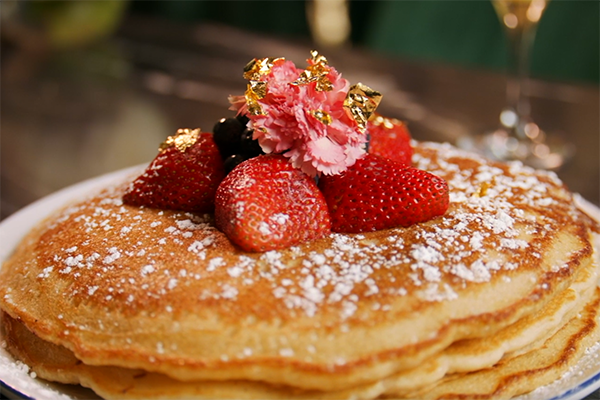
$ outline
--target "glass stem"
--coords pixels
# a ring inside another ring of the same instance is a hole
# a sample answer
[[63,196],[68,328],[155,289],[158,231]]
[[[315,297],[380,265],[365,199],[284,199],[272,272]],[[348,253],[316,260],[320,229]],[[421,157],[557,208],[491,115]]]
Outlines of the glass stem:
[[508,50],[508,70],[507,101],[508,107],[511,108],[516,115],[516,121],[513,130],[518,138],[526,138],[523,128],[529,119],[530,108],[527,87],[529,79],[529,63],[535,35],[536,25],[532,24],[523,26],[522,28],[512,29],[507,28]]

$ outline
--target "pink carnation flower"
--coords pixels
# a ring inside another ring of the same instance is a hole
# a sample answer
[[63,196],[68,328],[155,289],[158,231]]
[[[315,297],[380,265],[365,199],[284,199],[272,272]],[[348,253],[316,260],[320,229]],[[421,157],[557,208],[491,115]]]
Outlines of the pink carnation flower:
[[[261,112],[251,113],[246,96],[231,96],[230,100],[233,110],[237,110],[239,114],[245,114],[250,118],[249,127],[254,129],[254,135],[265,153],[283,153],[293,165],[311,176],[323,174],[330,175],[341,173],[363,156],[365,152],[366,133],[361,130],[355,119],[342,107],[350,87],[349,82],[340,75],[334,68],[327,65],[316,65],[324,67],[316,78],[312,80],[303,75],[304,70],[295,67],[293,62],[278,58],[267,72],[260,76],[260,82],[266,82],[266,94],[255,98]],[[308,60],[309,66],[306,71],[314,77],[316,61]],[[325,90],[318,85],[324,83],[328,86]]]

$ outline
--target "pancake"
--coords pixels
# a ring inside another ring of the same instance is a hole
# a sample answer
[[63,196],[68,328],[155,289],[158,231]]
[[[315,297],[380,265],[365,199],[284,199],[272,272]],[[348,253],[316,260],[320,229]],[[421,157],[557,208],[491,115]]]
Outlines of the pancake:
[[[598,266],[592,237],[599,232],[598,224],[577,208],[570,193],[553,173],[535,171],[518,163],[498,164],[444,144],[415,144],[414,164],[447,180],[450,190],[450,208],[444,216],[409,227],[359,234],[336,234],[284,250],[261,253],[243,253],[214,227],[212,216],[124,206],[120,200],[129,178],[60,211],[34,228],[0,270],[0,305],[9,323],[10,351],[29,362],[39,377],[89,386],[107,398],[125,397],[124,388],[133,396],[224,398],[328,398],[400,396],[422,393],[430,384],[451,379],[541,351],[545,343],[563,332],[593,300]],[[53,344],[62,358],[76,364],[76,368],[55,367],[33,349]],[[583,340],[594,340],[592,323],[577,325]],[[557,345],[553,356],[561,356],[561,345]]]
[[544,342],[544,346],[535,351],[503,360],[494,367],[470,373],[449,375],[426,390],[400,395],[404,398],[423,399],[456,399],[460,398],[497,399],[508,399],[516,395],[528,392],[541,386],[559,379],[563,374],[575,365],[577,361],[586,351],[600,340],[600,289],[596,288],[594,299],[579,314],[548,340]]
[[[67,349],[42,340],[32,333],[21,323],[3,314],[2,325],[9,350],[33,369],[42,378],[64,383],[78,383],[91,388],[106,398],[120,398],[139,399],[155,397],[178,398],[297,399],[327,399],[372,398],[382,395],[388,398],[399,398],[414,399],[466,397],[471,396],[481,398],[505,398],[537,388],[542,383],[554,381],[576,362],[583,352],[600,339],[600,289],[593,285],[589,291],[593,298],[577,316],[567,320],[557,333],[553,332],[544,342],[541,352],[537,349],[518,357],[506,357],[499,364],[470,373],[450,374],[440,381],[436,379],[430,379],[430,385],[423,384],[429,375],[439,375],[440,367],[431,363],[372,384],[339,391],[303,391],[293,388],[246,381],[205,381],[183,382],[159,374],[136,370],[102,366],[89,366],[82,363]],[[481,354],[481,342],[469,348],[471,360]],[[405,391],[417,378],[423,386],[420,391]],[[460,345],[463,356],[468,352],[465,343]]]
[[209,381],[181,382],[160,374],[114,367],[90,366],[83,364],[67,349],[39,339],[20,323],[3,314],[3,323],[9,349],[44,378],[65,383],[81,383],[107,398],[139,399],[150,398],[207,398],[264,399],[323,399],[372,398],[382,394],[387,398],[420,399],[449,399],[454,398],[507,399],[512,396],[530,391],[559,378],[578,361],[584,352],[600,339],[600,289],[595,288],[594,297],[579,316],[572,319],[546,341],[543,348],[512,358],[508,358],[493,367],[469,373],[452,374],[426,388],[416,392],[398,392],[394,385],[386,381],[338,392],[301,391],[293,388],[246,381]]

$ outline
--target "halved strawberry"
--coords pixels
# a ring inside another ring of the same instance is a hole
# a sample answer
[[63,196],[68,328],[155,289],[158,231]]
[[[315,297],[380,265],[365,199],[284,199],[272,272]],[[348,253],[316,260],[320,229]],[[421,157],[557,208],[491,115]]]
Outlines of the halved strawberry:
[[442,179],[428,172],[404,165],[396,161],[390,160],[377,155],[367,154],[347,170],[338,175],[320,177],[319,187],[323,193],[328,205],[332,222],[332,231],[354,233],[379,230],[401,226],[407,226],[432,219],[445,213],[449,204],[449,193],[447,183]]
[[406,165],[411,165],[413,152],[410,133],[405,123],[396,119],[384,117],[380,115],[377,115],[367,123],[367,131],[370,135],[369,148],[369,153],[379,155],[402,163]]
[[204,213],[212,212],[214,208],[214,198],[217,188],[224,176],[223,161],[210,133],[204,133],[199,130],[180,129],[175,136],[171,136],[161,146],[160,152],[143,173],[129,187],[123,197],[124,203],[130,205]]
[[223,181],[217,190],[215,202],[215,220],[217,228],[226,234],[231,241],[245,250],[254,252],[285,248],[310,240],[323,237],[330,233],[330,220],[326,202],[313,179],[303,172],[293,167],[285,156],[277,154],[269,154],[256,157],[243,162],[232,170]]

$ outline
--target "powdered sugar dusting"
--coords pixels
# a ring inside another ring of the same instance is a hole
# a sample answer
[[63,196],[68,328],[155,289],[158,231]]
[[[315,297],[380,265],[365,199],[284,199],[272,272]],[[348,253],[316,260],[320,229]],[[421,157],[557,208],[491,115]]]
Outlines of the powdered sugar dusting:
[[[414,153],[414,164],[446,179],[451,190],[451,205],[446,215],[424,224],[389,230],[383,233],[353,235],[333,234],[321,240],[318,248],[313,248],[311,243],[284,250],[261,253],[221,252],[224,237],[214,226],[211,216],[123,207],[118,188],[109,190],[93,204],[66,209],[57,222],[71,220],[86,236],[69,244],[49,260],[37,277],[42,280],[56,273],[87,283],[84,288],[75,284],[62,295],[97,296],[107,302],[123,299],[119,306],[134,305],[147,299],[159,299],[186,287],[199,285],[197,300],[232,302],[255,295],[252,288],[260,286],[260,295],[277,300],[281,308],[314,316],[323,309],[334,310],[342,320],[356,316],[364,299],[370,298],[381,313],[390,308],[390,303],[411,293],[428,302],[451,301],[458,298],[465,283],[476,284],[491,281],[497,273],[516,270],[525,260],[529,263],[542,253],[539,239],[550,237],[562,221],[552,215],[535,212],[551,204],[565,208],[560,213],[575,216],[577,212],[561,199],[570,198],[553,173],[538,173],[516,162],[503,166],[488,163],[479,157],[447,145],[425,144]],[[171,254],[182,256],[185,264],[170,267],[168,260]],[[286,224],[288,216],[282,213],[272,217],[273,226]],[[108,288],[102,280],[119,275]],[[266,223],[262,229],[267,233],[272,227]]]
[[[178,299],[192,297],[200,310],[206,305],[234,310],[260,295],[273,300],[274,308],[298,315],[314,316],[328,311],[343,321],[338,330],[344,331],[365,307],[376,313],[391,312],[393,303],[414,296],[429,302],[452,301],[460,298],[463,286],[488,282],[498,276],[510,281],[510,272],[520,268],[525,259],[528,263],[541,262],[543,252],[539,240],[552,237],[553,233],[564,221],[560,215],[579,219],[576,209],[563,201],[570,196],[553,173],[537,173],[517,163],[510,163],[505,169],[486,164],[476,156],[464,153],[449,146],[429,144],[415,154],[416,165],[446,178],[451,190],[451,205],[447,215],[424,224],[372,234],[350,235],[334,234],[317,242],[284,250],[253,254],[238,252],[215,228],[211,217],[122,206],[119,188],[112,188],[90,204],[71,206],[47,227],[52,230],[65,223],[69,234],[63,247],[53,246],[54,253],[44,259],[33,276],[41,282],[51,277],[65,281],[65,290],[56,296],[76,297],[84,302],[90,300],[121,312],[143,308],[154,302],[160,303],[160,309],[176,315],[179,310]],[[0,380],[17,383],[19,388],[37,385],[26,366],[15,362],[0,350]],[[571,369],[560,381],[567,386],[597,372],[600,343],[588,350],[583,363],[587,369]],[[294,357],[298,350],[284,342],[277,351],[281,357]],[[522,399],[539,399],[556,389],[553,384]],[[158,342],[155,349],[161,354],[169,351],[171,344]],[[458,168],[452,157],[460,157],[470,162],[468,166]],[[240,357],[249,357],[257,351],[248,347],[240,351]],[[534,210],[550,207],[558,212],[539,215]],[[3,301],[10,303],[16,291],[7,291]],[[282,214],[274,218],[274,223],[285,223],[286,216]],[[61,398],[55,392],[35,398]],[[309,353],[317,353],[315,346],[309,346]],[[563,264],[554,266],[556,270],[569,267]],[[223,361],[232,356],[223,355]]]

